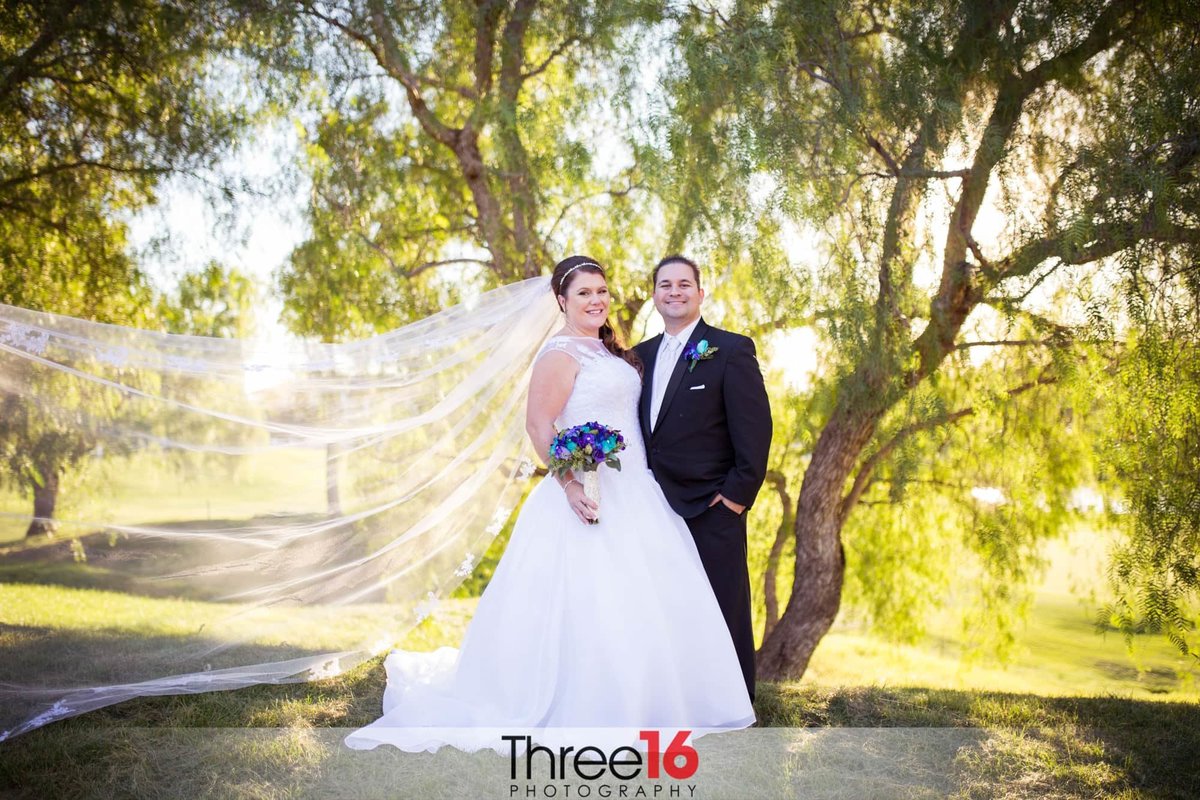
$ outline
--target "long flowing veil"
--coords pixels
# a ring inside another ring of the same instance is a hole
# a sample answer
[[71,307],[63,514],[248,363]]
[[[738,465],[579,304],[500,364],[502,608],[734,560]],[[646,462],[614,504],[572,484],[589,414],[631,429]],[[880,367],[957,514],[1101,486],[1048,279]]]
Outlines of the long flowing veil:
[[[251,341],[168,335],[0,305],[0,522],[6,535],[0,542],[0,740],[57,720],[137,696],[188,693],[303,680],[334,674],[390,647],[470,572],[509,517],[535,466],[524,430],[524,403],[532,360],[559,318],[545,277],[506,286],[390,333],[343,344],[296,343],[273,349]],[[42,509],[54,508],[57,534],[21,539],[34,507],[30,491]]]

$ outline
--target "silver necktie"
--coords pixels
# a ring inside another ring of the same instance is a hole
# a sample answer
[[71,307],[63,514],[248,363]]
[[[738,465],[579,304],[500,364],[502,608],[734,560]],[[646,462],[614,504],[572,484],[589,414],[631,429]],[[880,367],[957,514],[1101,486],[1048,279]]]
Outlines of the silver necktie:
[[673,337],[669,337],[659,355],[655,365],[652,388],[653,392],[652,396],[653,400],[651,410],[650,425],[651,431],[655,427],[661,406],[665,399],[666,385],[669,381],[675,365],[680,345],[679,340]]

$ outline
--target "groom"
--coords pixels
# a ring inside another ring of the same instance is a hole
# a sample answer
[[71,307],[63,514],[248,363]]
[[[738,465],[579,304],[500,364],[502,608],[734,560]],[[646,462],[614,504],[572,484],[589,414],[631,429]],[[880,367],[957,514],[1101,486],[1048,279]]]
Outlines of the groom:
[[644,365],[644,376],[639,412],[649,465],[672,508],[686,520],[733,639],[750,697],[754,700],[755,672],[747,551],[746,513],[764,480],[772,430],[769,404],[752,339],[707,325],[699,314],[704,295],[697,265],[683,256],[671,255],[659,262],[654,271],[653,303],[664,320],[666,332],[634,347]]

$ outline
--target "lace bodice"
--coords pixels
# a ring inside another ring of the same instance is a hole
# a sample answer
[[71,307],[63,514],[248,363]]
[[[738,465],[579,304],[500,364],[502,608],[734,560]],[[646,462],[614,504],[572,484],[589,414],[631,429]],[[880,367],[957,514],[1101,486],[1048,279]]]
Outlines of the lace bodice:
[[622,359],[610,353],[598,338],[555,336],[550,339],[538,354],[537,358],[554,351],[566,353],[580,365],[571,394],[555,423],[559,430],[590,421],[598,422],[621,431],[627,447],[619,456],[623,469],[631,466],[646,467],[645,451],[639,424],[638,407],[641,390],[641,379],[636,370]]

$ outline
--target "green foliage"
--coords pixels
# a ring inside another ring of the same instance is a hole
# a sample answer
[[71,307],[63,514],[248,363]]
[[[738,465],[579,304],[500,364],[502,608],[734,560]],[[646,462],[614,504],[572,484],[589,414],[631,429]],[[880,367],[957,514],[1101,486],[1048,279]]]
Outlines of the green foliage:
[[[298,7],[294,23],[308,42],[322,42],[303,69],[310,86],[307,96],[305,171],[312,182],[308,215],[311,233],[277,278],[293,330],[335,339],[391,327],[427,315],[459,299],[462,293],[541,274],[568,252],[587,252],[612,267],[610,283],[628,302],[613,312],[627,332],[645,299],[645,277],[625,267],[639,237],[636,222],[644,217],[636,197],[637,166],[621,166],[621,136],[610,118],[624,109],[621,92],[635,63],[624,49],[634,22],[655,17],[654,7],[633,2],[573,4],[543,3],[429,4],[413,8],[389,3],[351,2],[336,8]],[[597,145],[616,151],[597,161]]]
[[[222,294],[245,292],[244,282],[225,287],[217,273],[186,279],[178,300],[190,308],[173,310],[155,298],[143,274],[127,250],[127,215],[154,202],[159,181],[168,174],[195,173],[211,167],[228,150],[252,116],[245,98],[225,98],[211,83],[207,67],[243,34],[241,13],[224,2],[172,4],[129,0],[113,3],[55,2],[9,2],[0,18],[0,302],[108,322],[157,327],[156,309],[170,328],[197,324],[202,305]],[[23,376],[29,396],[0,391],[0,403],[7,408],[0,423],[0,477],[26,490],[45,489],[56,494],[59,476],[78,466],[98,442],[94,429],[121,412],[118,392],[41,373]],[[224,332],[232,322],[230,311],[204,322],[212,332]],[[62,401],[54,412],[29,399],[51,392]]]
[[[789,357],[771,335],[800,328],[817,333],[818,372],[803,388],[770,376],[777,435],[770,461],[794,507],[812,452],[835,414],[866,425],[837,500],[850,500],[842,531],[848,567],[845,597],[851,612],[902,641],[914,640],[945,598],[955,596],[971,629],[994,631],[1000,650],[1038,566],[1038,546],[1075,520],[1068,496],[1080,485],[1123,496],[1129,513],[1113,517],[1128,535],[1112,561],[1119,600],[1103,612],[1106,626],[1165,632],[1181,650],[1194,652],[1197,586],[1197,333],[1200,118],[1197,28],[1181,2],[920,0],[883,6],[861,0],[747,0],[722,7],[631,2],[458,4],[219,2],[166,4],[128,0],[107,4],[12,2],[0,22],[0,301],[102,320],[207,335],[246,335],[253,296],[246,278],[212,263],[158,299],[127,251],[124,218],[153,202],[164,174],[202,173],[233,148],[260,106],[292,117],[302,132],[307,235],[276,278],[292,330],[331,341],[374,333],[432,313],[475,291],[544,272],[565,253],[588,252],[608,266],[618,324],[635,341],[648,315],[648,267],[665,251],[687,250],[704,264],[710,320],[756,336],[767,367]],[[7,478],[30,491],[86,456],[95,441],[67,435],[71,420],[7,414],[0,436]],[[791,590],[792,540],[771,555],[781,515],[765,489],[753,522],[756,569],[775,559],[779,591]],[[250,94],[212,77],[245,55],[263,67]],[[76,409],[103,419],[111,397],[78,397]],[[665,83],[652,84],[653,56],[666,66]],[[971,495],[994,489],[1002,504]]]
[[[6,486],[25,496],[45,490],[51,504],[41,514],[53,515],[62,476],[71,474],[78,480],[88,465],[88,456],[103,442],[110,457],[130,453],[138,446],[134,441],[114,441],[105,433],[131,412],[122,392],[98,382],[81,381],[60,372],[5,358],[2,363],[7,376],[22,392],[0,391],[0,486]],[[131,370],[113,369],[106,374],[133,387],[145,388],[146,377]],[[93,365],[98,372],[105,374],[103,366]]]
[[137,321],[147,298],[145,284],[126,251],[124,215],[154,201],[157,184],[166,173],[202,171],[226,151],[248,119],[243,105],[216,102],[204,65],[237,29],[233,15],[218,21],[218,3],[167,4],[126,0],[116,3],[20,2],[8,4],[0,22],[0,233],[0,301],[107,321]]
[[[1173,637],[1191,628],[1179,620],[1193,589],[1195,540],[1185,523],[1199,472],[1187,456],[1181,427],[1164,427],[1165,409],[1112,381],[1112,366],[1129,358],[1124,338],[1142,336],[1166,275],[1174,275],[1176,304],[1194,319],[1199,210],[1195,167],[1200,148],[1196,27],[1182,3],[918,2],[885,5],[847,0],[778,3],[749,0],[721,9],[691,4],[675,12],[677,58],[668,66],[667,113],[654,119],[650,179],[668,205],[672,240],[718,254],[722,264],[751,258],[762,265],[755,289],[783,325],[810,324],[820,337],[823,365],[810,392],[830,398],[813,441],[861,424],[867,442],[829,459],[847,465],[845,492],[813,504],[815,509],[851,505],[841,520],[850,610],[908,640],[957,579],[938,564],[949,557],[973,583],[966,617],[1002,639],[1038,566],[1039,542],[1059,534],[1072,518],[1069,494],[1106,476],[1106,419],[1125,431],[1156,430],[1144,449],[1125,446],[1121,489],[1147,501],[1131,504],[1135,547],[1113,562],[1127,598]],[[1176,368],[1160,386],[1177,413],[1193,395],[1193,373]],[[788,264],[770,253],[796,241],[817,243],[805,264]],[[805,275],[789,303],[774,304],[770,287],[791,281]],[[970,496],[983,487],[1005,500],[992,506]],[[1111,308],[1114,282],[1127,302]]]
[[465,224],[465,198],[455,195],[458,187],[444,177],[445,168],[429,169],[421,165],[436,163],[437,152],[406,152],[406,143],[420,140],[413,124],[392,130],[392,108],[380,97],[355,96],[341,109],[328,109],[305,148],[306,167],[314,187],[308,213],[312,234],[293,251],[288,265],[279,276],[279,287],[285,299],[285,317],[294,331],[318,335],[327,341],[379,332],[428,315],[458,300],[454,283],[436,281],[436,271],[418,267],[433,259],[451,234]]
[[216,261],[210,261],[203,269],[183,275],[171,293],[159,297],[156,312],[160,325],[169,333],[214,337],[248,339],[254,331],[257,290],[252,279],[237,269],[228,269]]
[[1030,373],[1025,357],[1009,347],[974,365],[966,355],[949,363],[936,381],[916,390],[882,422],[881,449],[898,442],[874,468],[874,478],[844,530],[848,561],[846,599],[875,629],[906,642],[921,637],[933,613],[945,609],[957,613],[981,654],[1004,655],[1010,650],[1013,629],[1028,601],[1028,588],[1041,572],[1043,541],[1059,537],[1081,519],[1071,494],[1081,487],[1096,487],[1096,468],[1089,444],[1103,433],[1092,391],[1095,374],[1084,368],[1076,378],[1049,380],[1046,371]]
[[1163,633],[1181,652],[1200,658],[1200,649],[1195,632],[1200,613],[1200,485],[1195,478],[1200,472],[1200,365],[1194,333],[1171,336],[1155,324],[1130,343],[1130,351],[1121,361],[1111,384],[1109,424],[1101,441],[1103,459],[1125,499],[1124,513],[1114,518],[1127,534],[1114,550],[1109,575],[1119,598],[1100,612],[1097,623],[1114,626],[1128,636],[1145,631]]

